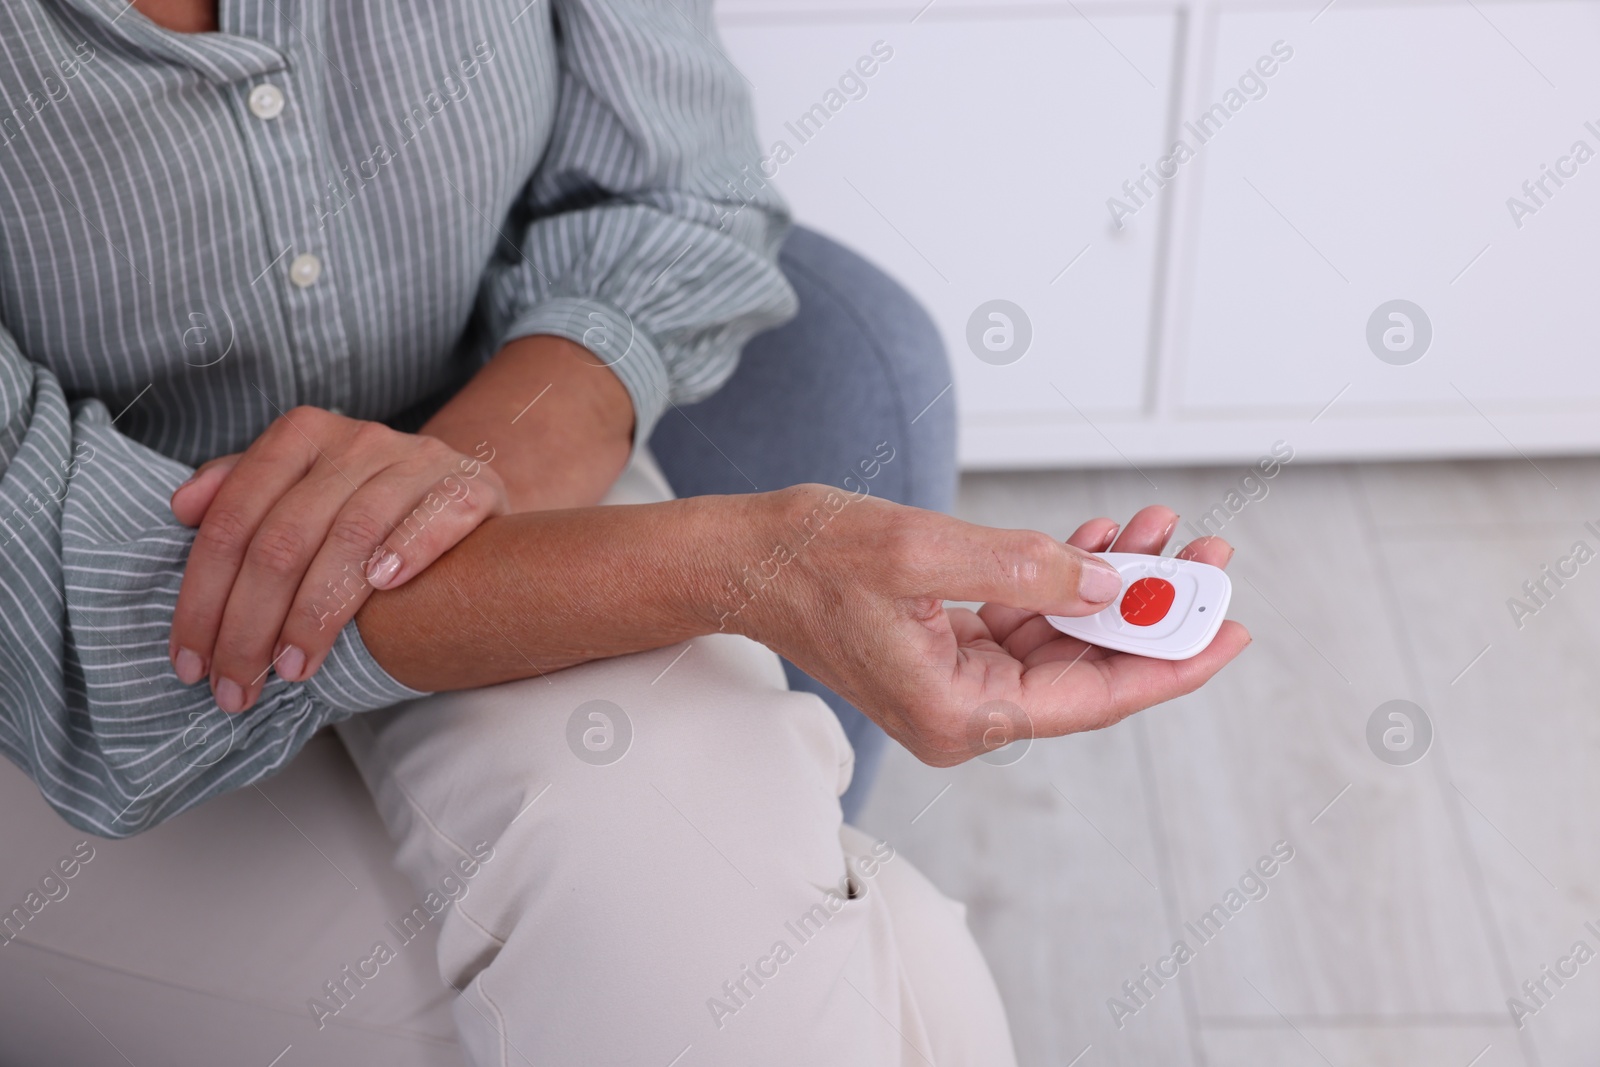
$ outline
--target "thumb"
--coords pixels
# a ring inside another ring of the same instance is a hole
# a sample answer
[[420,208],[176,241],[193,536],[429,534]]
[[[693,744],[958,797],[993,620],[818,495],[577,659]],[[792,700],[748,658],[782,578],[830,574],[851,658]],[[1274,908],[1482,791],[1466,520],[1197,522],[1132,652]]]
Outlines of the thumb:
[[190,478],[176,488],[170,500],[170,506],[175,517],[185,526],[198,527],[227,477],[241,458],[241,454],[236,453],[216,458],[200,466]]
[[929,521],[921,557],[929,587],[926,592],[946,599],[997,603],[1043,614],[1083,617],[1103,609],[1121,593],[1123,584],[1118,570],[1096,556],[1037,531],[992,529],[934,513],[928,513]]

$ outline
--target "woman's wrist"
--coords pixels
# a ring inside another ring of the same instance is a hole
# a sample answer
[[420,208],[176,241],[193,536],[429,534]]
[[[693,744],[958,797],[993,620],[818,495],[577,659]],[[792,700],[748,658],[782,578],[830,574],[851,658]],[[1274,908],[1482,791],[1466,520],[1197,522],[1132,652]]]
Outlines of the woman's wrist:
[[737,550],[730,544],[711,561],[713,591],[714,631],[739,633],[781,650],[785,637],[815,611],[819,588],[827,583],[822,576],[833,545],[823,538],[833,521],[859,496],[826,485],[802,484],[780,490],[728,499],[740,501]]
[[599,502],[624,468],[631,450],[634,415],[631,398],[614,372],[583,346],[554,335],[532,335],[510,341],[420,431],[467,453],[492,455],[491,464],[504,482],[513,510],[520,511],[591,506]]

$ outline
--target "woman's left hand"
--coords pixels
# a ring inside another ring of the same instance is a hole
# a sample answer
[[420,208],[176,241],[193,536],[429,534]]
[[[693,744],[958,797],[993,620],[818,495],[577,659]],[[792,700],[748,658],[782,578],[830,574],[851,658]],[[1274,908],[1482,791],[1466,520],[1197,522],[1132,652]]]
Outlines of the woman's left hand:
[[183,577],[168,648],[175,671],[187,685],[208,676],[219,707],[230,713],[242,712],[257,700],[270,668],[288,681],[303,681],[318,670],[341,630],[374,589],[395,589],[422,571],[487,518],[508,511],[506,488],[487,462],[493,455],[467,456],[434,437],[407,434],[316,408],[300,407],[277,419],[245,452],[211,460],[175,491],[170,504],[180,523],[199,527]]

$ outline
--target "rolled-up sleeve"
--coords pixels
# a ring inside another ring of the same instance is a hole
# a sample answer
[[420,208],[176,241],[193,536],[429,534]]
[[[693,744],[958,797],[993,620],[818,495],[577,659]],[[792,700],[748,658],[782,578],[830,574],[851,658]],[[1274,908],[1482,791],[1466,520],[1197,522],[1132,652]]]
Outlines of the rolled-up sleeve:
[[789,220],[783,203],[763,173],[745,82],[718,45],[708,2],[645,3],[638,0],[558,0],[553,9],[560,43],[559,91],[551,142],[512,214],[519,253],[491,267],[485,283],[491,340],[498,346],[521,336],[552,333],[585,345],[612,366],[635,404],[635,442],[643,442],[668,403],[692,402],[711,393],[732,374],[741,348],[753,334],[790,318],[797,302],[775,261]]
[[109,837],[125,837],[173,816],[206,798],[259,780],[282,768],[321,725],[421,695],[395,681],[369,656],[354,626],[345,626],[325,666],[308,682],[293,685],[271,676],[258,704],[242,715],[228,716],[217,707],[205,682],[185,687],[166,658],[171,621],[194,531],[175,523],[167,504],[171,492],[191,471],[117,433],[111,412],[97,400],[70,404],[54,374],[24,359],[10,336],[0,329],[0,751],[27,771],[60,814],[79,829]]

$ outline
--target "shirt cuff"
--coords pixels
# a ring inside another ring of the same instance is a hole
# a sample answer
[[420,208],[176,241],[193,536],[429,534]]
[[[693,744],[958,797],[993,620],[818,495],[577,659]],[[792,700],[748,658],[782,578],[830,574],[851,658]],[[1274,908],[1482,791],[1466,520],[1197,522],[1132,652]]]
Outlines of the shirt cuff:
[[514,318],[500,340],[501,346],[521,337],[536,335],[556,335],[583,346],[601,360],[620,380],[632,401],[635,419],[633,443],[636,448],[645,443],[668,403],[669,381],[665,363],[653,340],[634,326],[629,315],[612,305],[592,298],[554,297],[540,302]]
[[379,665],[365,645],[355,622],[351,621],[343,627],[330,653],[316,673],[304,683],[308,692],[321,707],[335,709],[325,718],[326,723],[340,722],[354,714],[392,706],[429,695],[399,682]]

